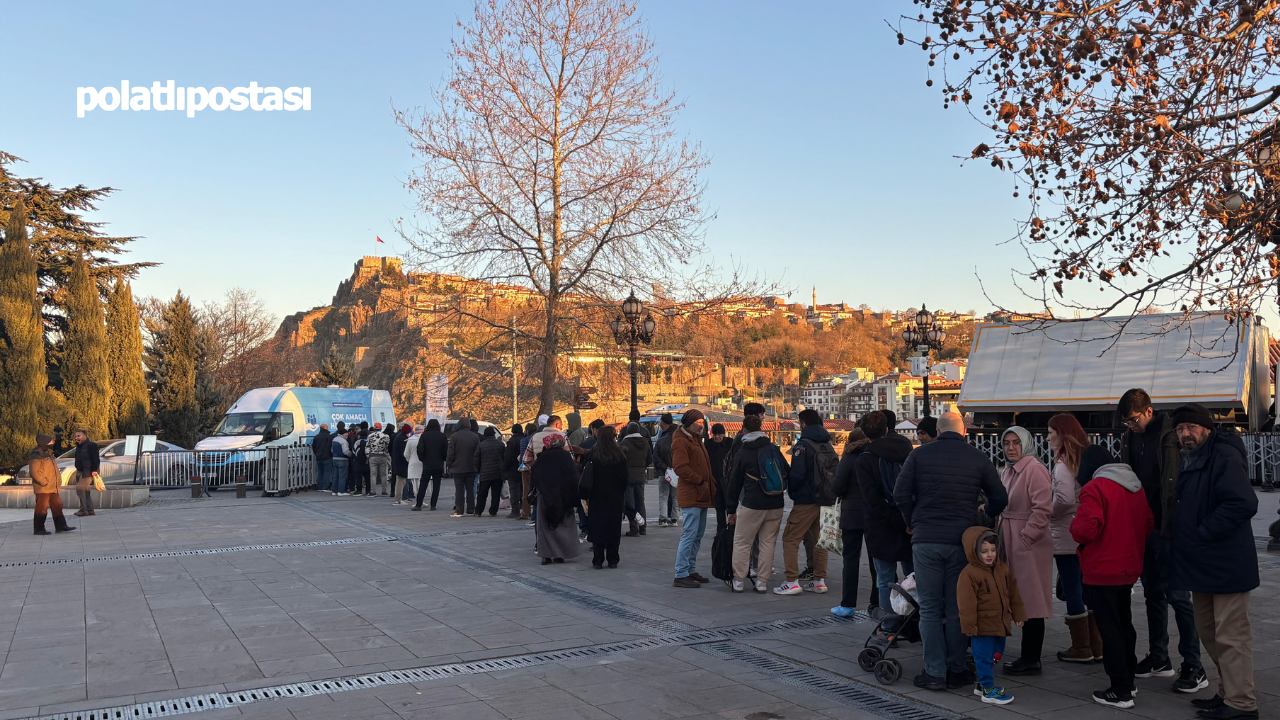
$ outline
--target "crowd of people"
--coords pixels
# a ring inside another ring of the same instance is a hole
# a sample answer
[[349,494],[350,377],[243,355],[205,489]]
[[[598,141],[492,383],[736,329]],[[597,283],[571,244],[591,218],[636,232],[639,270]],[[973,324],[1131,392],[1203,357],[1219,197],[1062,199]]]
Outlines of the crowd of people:
[[[1201,642],[1219,669],[1216,695],[1192,700],[1200,717],[1217,720],[1257,717],[1248,602],[1260,581],[1250,522],[1257,509],[1241,440],[1196,404],[1156,413],[1146,392],[1134,388],[1118,401],[1123,433],[1119,457],[1091,441],[1074,415],[1060,414],[1048,422],[1049,467],[1038,458],[1031,433],[1016,425],[1002,432],[1003,469],[967,441],[964,420],[955,412],[920,422],[917,447],[895,430],[896,418],[887,410],[865,414],[838,455],[820,415],[809,409],[799,413],[801,430],[787,457],[763,428],[764,406],[747,403],[741,431],[731,438],[696,409],[661,417],[656,440],[635,421],[617,429],[598,420],[585,427],[576,413],[512,427],[507,441],[465,417],[447,439],[436,420],[419,427],[323,427],[314,444],[321,489],[340,495],[386,496],[435,511],[446,465],[455,483],[454,517],[497,515],[505,486],[511,517],[535,527],[536,552],[544,565],[573,559],[590,543],[594,569],[619,567],[621,538],[647,535],[646,483],[658,482],[658,525],[682,528],[674,560],[674,587],[696,589],[711,581],[697,569],[710,508],[716,508],[717,534],[733,525],[729,589],[768,593],[778,535],[782,535],[783,581],[773,594],[827,593],[828,550],[818,540],[824,508],[838,503],[844,561],[838,617],[857,613],[862,549],[866,548],[871,585],[866,610],[877,618],[889,612],[892,583],[914,576],[925,665],[914,685],[935,691],[970,686],[983,702],[1005,705],[1014,699],[994,678],[1008,637],[1020,629],[1019,657],[1002,662],[1004,676],[1040,675],[1045,634],[1055,595],[1064,601],[1071,645],[1055,654],[1062,663],[1102,663],[1111,685],[1092,694],[1095,702],[1121,708],[1134,707],[1138,678],[1172,678],[1175,692],[1193,694],[1209,686],[1200,656]],[[1138,661],[1130,598],[1141,579],[1149,635],[1146,656]],[[1173,607],[1181,665],[1176,671],[1169,656],[1168,608]]]

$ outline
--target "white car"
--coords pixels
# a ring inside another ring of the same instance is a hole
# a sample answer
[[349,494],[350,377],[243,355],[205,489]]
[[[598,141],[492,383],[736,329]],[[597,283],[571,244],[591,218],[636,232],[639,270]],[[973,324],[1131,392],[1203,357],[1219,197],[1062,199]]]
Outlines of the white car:
[[[100,461],[99,473],[105,484],[130,484],[134,482],[135,457],[131,456],[124,456],[125,439],[113,439],[99,443]],[[60,473],[65,474],[68,469],[74,468],[75,447],[58,456],[57,461]],[[25,465],[17,472],[16,479],[19,484],[31,484],[29,465]],[[162,441],[157,441],[157,453],[185,450],[179,446]]]

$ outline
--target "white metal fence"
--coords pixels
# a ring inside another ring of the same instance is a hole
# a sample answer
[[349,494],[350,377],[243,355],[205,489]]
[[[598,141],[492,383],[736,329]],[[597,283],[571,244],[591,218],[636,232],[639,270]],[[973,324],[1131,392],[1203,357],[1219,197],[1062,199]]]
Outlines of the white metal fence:
[[316,483],[316,462],[310,445],[295,445],[293,446],[273,447],[266,449],[266,470],[264,480],[264,492],[279,495],[314,487]]
[[267,456],[267,449],[243,449],[220,451],[177,451],[145,453],[138,458],[136,472],[135,483],[157,487],[183,487],[198,483],[212,490],[243,482],[249,486],[262,486]]

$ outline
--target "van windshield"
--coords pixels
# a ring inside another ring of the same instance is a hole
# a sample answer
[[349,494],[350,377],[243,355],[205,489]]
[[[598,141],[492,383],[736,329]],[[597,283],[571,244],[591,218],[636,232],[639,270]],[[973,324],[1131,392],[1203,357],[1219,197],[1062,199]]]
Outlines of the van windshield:
[[292,433],[294,428],[292,413],[282,413],[256,412],[258,413],[230,413],[224,417],[213,434],[219,436],[264,435],[268,429],[273,428],[278,432],[278,436],[282,437]]

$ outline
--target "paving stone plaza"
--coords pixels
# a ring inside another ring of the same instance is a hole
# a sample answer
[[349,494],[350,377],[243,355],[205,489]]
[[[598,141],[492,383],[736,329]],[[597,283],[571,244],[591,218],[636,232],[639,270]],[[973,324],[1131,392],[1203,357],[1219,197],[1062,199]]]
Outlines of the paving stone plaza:
[[[1069,665],[1050,658],[1068,643],[1061,619],[1049,620],[1043,676],[998,679],[1017,699],[1005,708],[980,704],[970,688],[947,692],[918,691],[910,680],[921,668],[919,644],[901,646],[904,677],[886,688],[857,666],[856,658],[873,626],[866,618],[836,620],[828,610],[839,601],[840,558],[831,557],[831,593],[793,597],[732,593],[719,581],[695,590],[670,586],[678,529],[651,527],[646,538],[623,538],[620,569],[594,571],[588,554],[567,563],[541,566],[533,551],[533,529],[506,517],[450,519],[448,490],[436,512],[412,512],[383,498],[339,498],[313,492],[280,498],[218,496],[197,500],[159,491],[142,507],[71,519],[80,529],[69,535],[32,537],[29,517],[0,525],[0,641],[0,719],[48,716],[98,720],[188,714],[193,718],[376,718],[604,720],[707,718],[734,720],[1017,718],[1139,717],[1166,720],[1195,717],[1186,696],[1175,696],[1166,679],[1140,680],[1136,709],[1125,712],[1093,704],[1088,695],[1107,684],[1101,665]],[[1280,616],[1274,609],[1280,560],[1261,552],[1262,586],[1253,593],[1254,664],[1262,717],[1280,710]],[[1255,535],[1275,517],[1276,496],[1263,494]],[[1139,590],[1133,606],[1141,658],[1147,637]],[[712,521],[699,558],[699,570],[709,576]],[[649,484],[649,508],[656,505],[656,488]],[[1211,687],[1217,678],[1206,654]]]

